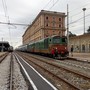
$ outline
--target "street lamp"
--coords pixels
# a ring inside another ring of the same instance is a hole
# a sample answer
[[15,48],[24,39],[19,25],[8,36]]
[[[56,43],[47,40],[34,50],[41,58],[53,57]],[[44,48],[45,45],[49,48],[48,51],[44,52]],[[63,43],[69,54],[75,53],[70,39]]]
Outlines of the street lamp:
[[84,35],[85,33],[85,12],[86,8],[81,9],[83,10],[83,14],[84,16],[83,15],[84,21]]

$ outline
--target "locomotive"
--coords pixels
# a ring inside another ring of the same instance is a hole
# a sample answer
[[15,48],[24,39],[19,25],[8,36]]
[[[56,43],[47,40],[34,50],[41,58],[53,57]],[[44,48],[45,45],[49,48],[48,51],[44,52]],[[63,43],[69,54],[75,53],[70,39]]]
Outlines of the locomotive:
[[8,49],[8,52],[13,52],[13,47],[11,45]]
[[69,54],[67,47],[67,40],[66,36],[61,36],[63,37],[59,36],[50,36],[52,37],[48,37],[33,43],[30,43],[26,45],[20,46],[19,49],[21,51],[29,52],[33,53],[42,54],[50,56],[55,57],[57,53],[57,57],[67,57]]

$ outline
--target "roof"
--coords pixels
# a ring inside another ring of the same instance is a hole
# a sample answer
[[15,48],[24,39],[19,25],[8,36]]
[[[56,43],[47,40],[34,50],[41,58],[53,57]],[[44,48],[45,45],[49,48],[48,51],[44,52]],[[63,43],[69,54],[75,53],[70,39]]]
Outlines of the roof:
[[70,37],[70,39],[78,38],[87,37],[85,36],[90,36],[90,33],[86,33],[81,35]]
[[5,41],[0,41],[0,46],[2,46],[2,45],[6,47],[9,47],[10,46],[9,42]]

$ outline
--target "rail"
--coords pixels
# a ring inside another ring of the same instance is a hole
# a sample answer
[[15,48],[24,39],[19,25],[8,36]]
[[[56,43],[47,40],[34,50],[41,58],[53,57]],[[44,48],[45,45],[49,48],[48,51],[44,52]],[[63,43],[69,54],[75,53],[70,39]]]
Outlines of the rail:
[[[29,59],[30,61],[31,62],[35,65],[42,69],[44,69],[42,70],[49,74],[50,78],[51,76],[55,78],[60,82],[62,82],[62,86],[65,88],[65,86],[69,88],[70,89],[65,89],[67,90],[79,90],[81,89],[77,86],[76,86],[70,82],[61,77],[60,77],[51,71],[45,68],[41,65],[36,63],[35,61],[34,63],[34,60],[30,60],[30,57],[29,55],[27,58],[27,55],[22,55],[24,59],[29,61]],[[45,61],[45,63],[46,63],[46,62]],[[49,64],[49,63],[48,62],[48,64]],[[60,67],[59,66],[59,68],[60,68]]]
[[11,53],[11,57],[10,66],[10,90],[13,90],[13,83],[12,85],[13,79],[13,55]]

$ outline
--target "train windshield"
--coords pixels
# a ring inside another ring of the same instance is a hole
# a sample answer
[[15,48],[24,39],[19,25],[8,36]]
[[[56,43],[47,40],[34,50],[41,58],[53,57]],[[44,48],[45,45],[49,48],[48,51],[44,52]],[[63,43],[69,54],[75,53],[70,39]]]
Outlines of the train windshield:
[[66,43],[67,41],[67,39],[66,38],[62,38],[62,42]]
[[54,37],[53,39],[53,43],[56,44],[65,44],[67,41],[67,39],[65,38],[58,37]]

